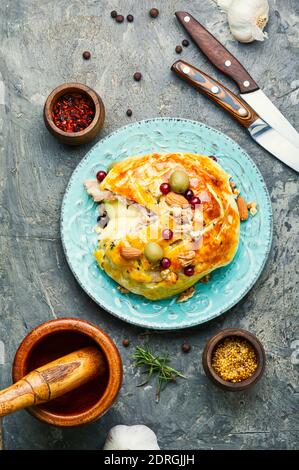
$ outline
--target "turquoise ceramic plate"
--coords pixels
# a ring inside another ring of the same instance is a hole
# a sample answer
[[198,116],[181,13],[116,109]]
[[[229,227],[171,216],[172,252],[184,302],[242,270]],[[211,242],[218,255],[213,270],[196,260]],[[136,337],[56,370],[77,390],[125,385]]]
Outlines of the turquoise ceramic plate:
[[[198,122],[180,119],[160,118],[138,122],[124,127],[97,143],[80,163],[70,179],[62,204],[61,232],[64,249],[70,267],[79,283],[92,299],[109,312],[123,320],[146,328],[165,329],[177,329],[198,325],[218,316],[238,303],[255,283],[262,271],[270,249],[272,236],[272,216],[270,199],[263,179],[255,164],[243,150],[232,140],[223,134]],[[257,201],[258,207],[258,214],[241,225],[241,234],[239,246],[236,256],[231,264],[212,273],[210,282],[206,284],[198,283],[193,298],[184,303],[176,303],[175,297],[160,301],[151,301],[133,294],[122,295],[117,289],[117,284],[98,267],[93,255],[97,242],[97,237],[94,231],[97,215],[97,206],[87,195],[83,187],[83,180],[94,178],[97,171],[106,167],[112,162],[133,155],[155,152],[183,151],[217,156],[219,162],[235,181],[247,200]]]

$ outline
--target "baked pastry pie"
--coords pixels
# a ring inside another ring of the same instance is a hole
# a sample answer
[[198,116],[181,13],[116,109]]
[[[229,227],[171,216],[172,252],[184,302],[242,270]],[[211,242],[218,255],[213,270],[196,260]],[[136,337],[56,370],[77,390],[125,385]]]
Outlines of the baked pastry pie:
[[95,252],[95,256],[100,267],[121,286],[132,292],[153,300],[166,298],[182,292],[215,269],[228,264],[232,261],[238,247],[240,228],[240,219],[236,202],[229,181],[230,176],[210,157],[186,153],[171,153],[161,154],[155,153],[136,157],[131,157],[116,163],[108,173],[98,172],[98,180],[86,180],[85,186],[88,193],[99,205],[98,225],[95,230],[99,233],[99,245]]

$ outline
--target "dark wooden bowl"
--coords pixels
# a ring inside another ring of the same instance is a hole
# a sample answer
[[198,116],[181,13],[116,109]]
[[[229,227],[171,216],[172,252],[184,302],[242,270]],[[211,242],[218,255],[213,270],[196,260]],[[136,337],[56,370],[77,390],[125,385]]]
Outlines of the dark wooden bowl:
[[96,326],[85,321],[73,318],[62,318],[41,324],[26,336],[16,352],[13,365],[12,376],[14,382],[19,380],[32,370],[49,362],[86,346],[96,345],[104,354],[107,365],[107,373],[86,384],[51,401],[28,409],[31,414],[42,421],[55,426],[68,427],[77,426],[92,422],[102,416],[111,406],[116,398],[122,383],[122,362],[118,351],[114,343],[108,335]]
[[[247,331],[242,329],[224,329],[211,338],[207,343],[204,349],[202,357],[202,362],[205,373],[213,382],[224,390],[233,391],[239,391],[248,389],[256,383],[261,377],[264,371],[266,360],[265,352],[263,347],[259,340],[254,335]],[[234,336],[245,339],[251,344],[257,354],[258,364],[257,368],[253,375],[247,379],[240,382],[234,383],[221,379],[212,366],[212,355],[217,345],[225,338]]]
[[[78,145],[87,143],[95,138],[103,127],[105,116],[105,108],[103,102],[97,93],[86,85],[79,83],[67,83],[59,86],[52,91],[45,102],[44,109],[44,118],[45,124],[50,133],[54,135],[61,142],[68,145]],[[53,108],[59,98],[65,94],[73,93],[76,92],[87,95],[91,99],[94,104],[95,110],[95,115],[93,120],[87,128],[79,132],[68,133],[61,130],[56,126],[53,120],[52,115]]]

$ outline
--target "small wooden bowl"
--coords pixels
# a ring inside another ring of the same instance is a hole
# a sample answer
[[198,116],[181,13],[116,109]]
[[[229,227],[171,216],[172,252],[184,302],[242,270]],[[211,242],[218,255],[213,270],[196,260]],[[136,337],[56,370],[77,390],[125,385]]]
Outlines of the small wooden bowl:
[[118,351],[114,343],[106,333],[91,323],[73,318],[63,318],[43,323],[29,333],[18,348],[13,363],[12,377],[14,382],[19,380],[32,370],[49,362],[86,346],[97,346],[104,354],[107,364],[107,373],[84,385],[60,397],[46,403],[27,409],[31,414],[43,422],[60,427],[70,427],[77,426],[92,422],[102,416],[111,406],[116,398],[122,383],[122,362]]
[[[202,362],[205,373],[213,382],[224,390],[233,391],[239,391],[248,389],[256,383],[261,377],[264,371],[266,360],[265,352],[263,347],[259,340],[254,335],[247,331],[242,329],[224,329],[210,339],[205,346],[202,357]],[[215,349],[218,344],[227,337],[236,337],[245,339],[251,344],[257,354],[258,364],[257,368],[253,375],[247,379],[240,382],[234,383],[221,379],[212,366],[212,356]]]
[[[46,100],[44,107],[44,118],[45,124],[50,133],[51,133],[62,143],[70,145],[78,145],[87,143],[95,138],[103,127],[105,116],[105,108],[103,102],[97,93],[86,85],[79,83],[67,83],[59,86],[53,90]],[[73,93],[79,93],[88,96],[93,102],[95,110],[95,115],[93,120],[87,128],[79,132],[68,133],[61,130],[56,126],[53,120],[52,115],[53,108],[59,98],[65,94],[71,94]]]

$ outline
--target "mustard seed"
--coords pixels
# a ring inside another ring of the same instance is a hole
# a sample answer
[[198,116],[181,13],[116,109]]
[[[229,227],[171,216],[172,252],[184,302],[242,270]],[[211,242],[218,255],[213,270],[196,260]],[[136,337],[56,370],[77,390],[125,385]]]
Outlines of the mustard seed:
[[227,337],[217,345],[212,356],[212,366],[219,377],[226,381],[229,381],[233,383],[240,382],[247,379],[253,375],[257,368],[258,364],[257,355],[252,345],[246,339],[235,337]]

